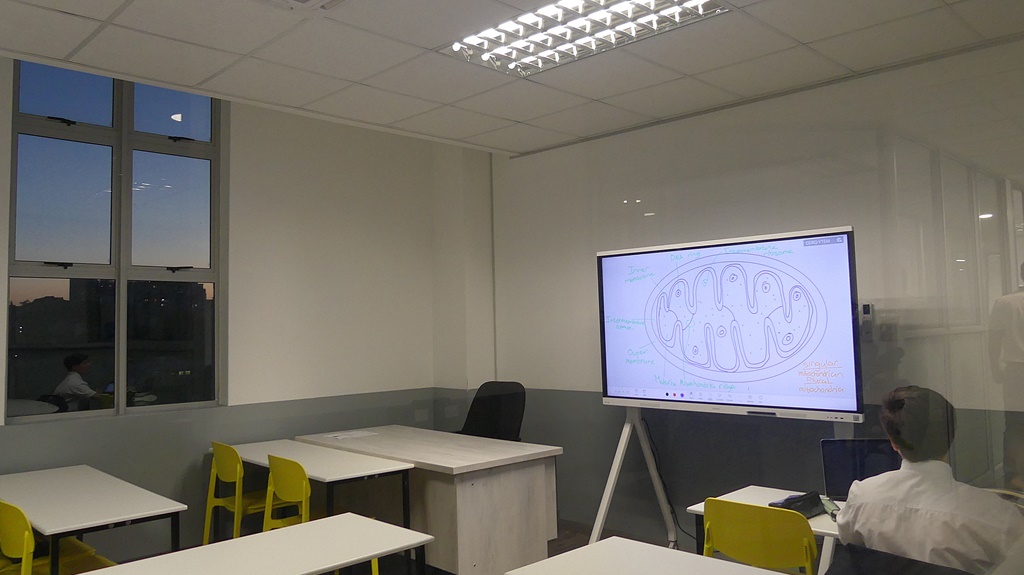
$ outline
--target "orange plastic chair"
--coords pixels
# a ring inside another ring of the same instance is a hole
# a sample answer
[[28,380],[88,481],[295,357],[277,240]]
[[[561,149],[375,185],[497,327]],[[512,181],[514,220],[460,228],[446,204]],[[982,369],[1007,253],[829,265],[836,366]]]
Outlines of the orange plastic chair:
[[807,575],[815,575],[818,552],[816,541],[807,519],[800,513],[790,510],[710,498],[705,501],[704,527],[705,531],[704,556],[712,557],[715,549],[738,561],[753,566],[773,570],[803,567]]
[[[266,500],[266,490],[245,492],[243,486],[244,467],[238,452],[232,446],[213,441],[213,455],[207,501],[203,540],[204,545],[209,543],[211,530],[213,511],[216,507],[222,507],[233,513],[233,524],[232,537],[237,538],[240,534],[241,520],[244,515],[264,512]],[[235,485],[233,493],[223,497],[216,497],[214,492],[218,481]]]
[[[50,571],[50,556],[32,558],[35,547],[35,540],[31,525],[25,513],[18,507],[6,502],[0,501],[0,551],[4,556],[0,565],[0,575],[48,575]],[[73,575],[115,565],[115,563],[102,556],[95,554],[95,550],[71,537],[61,539],[59,570],[60,575]]]

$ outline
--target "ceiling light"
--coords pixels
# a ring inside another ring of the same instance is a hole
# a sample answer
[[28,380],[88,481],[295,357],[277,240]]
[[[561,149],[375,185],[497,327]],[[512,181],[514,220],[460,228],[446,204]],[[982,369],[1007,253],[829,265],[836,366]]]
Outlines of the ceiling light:
[[554,3],[505,21],[452,43],[450,48],[441,51],[480,65],[524,76],[606,51],[610,49],[659,34],[728,11],[727,7],[717,0],[559,0]]
[[979,214],[979,219],[988,219],[993,217],[993,214],[989,213]]

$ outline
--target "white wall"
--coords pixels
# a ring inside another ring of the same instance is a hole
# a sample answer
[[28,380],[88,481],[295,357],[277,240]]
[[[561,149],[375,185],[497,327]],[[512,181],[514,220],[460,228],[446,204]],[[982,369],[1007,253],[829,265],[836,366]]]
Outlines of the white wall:
[[[468,319],[490,314],[490,262],[476,253],[482,240],[489,244],[488,155],[417,140],[333,124],[244,105],[234,105],[231,115],[229,269],[229,404],[241,404],[435,386],[466,387],[469,369],[478,378],[481,370],[467,358],[467,341],[492,341],[488,323],[474,325]],[[467,306],[468,296],[482,311]],[[479,265],[485,280],[476,280]]]
[[536,388],[600,391],[601,385],[595,255],[597,251],[845,225],[854,225],[861,292],[866,299],[877,295],[882,283],[878,263],[883,252],[879,239],[879,182],[876,132],[859,127],[830,129],[796,126],[768,102],[512,160],[495,161],[495,246],[498,376],[515,377]]

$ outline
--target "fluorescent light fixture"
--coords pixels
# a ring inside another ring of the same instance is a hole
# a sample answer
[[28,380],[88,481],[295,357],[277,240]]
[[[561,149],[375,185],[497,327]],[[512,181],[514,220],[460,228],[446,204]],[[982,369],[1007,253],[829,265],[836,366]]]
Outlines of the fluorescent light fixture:
[[993,217],[993,214],[989,213],[979,214],[979,219],[988,219]]
[[715,0],[561,0],[495,25],[455,42],[443,52],[462,57],[468,61],[508,73],[526,76],[646,38],[728,11],[727,7]]

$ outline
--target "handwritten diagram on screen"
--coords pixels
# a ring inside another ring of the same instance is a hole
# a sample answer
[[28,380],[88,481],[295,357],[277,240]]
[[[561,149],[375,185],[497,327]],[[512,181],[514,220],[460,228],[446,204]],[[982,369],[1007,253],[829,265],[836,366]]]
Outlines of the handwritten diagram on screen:
[[858,409],[857,368],[853,314],[855,290],[848,233],[777,238],[754,241],[725,241],[721,244],[661,247],[599,255],[601,276],[602,338],[606,396],[841,411]]

